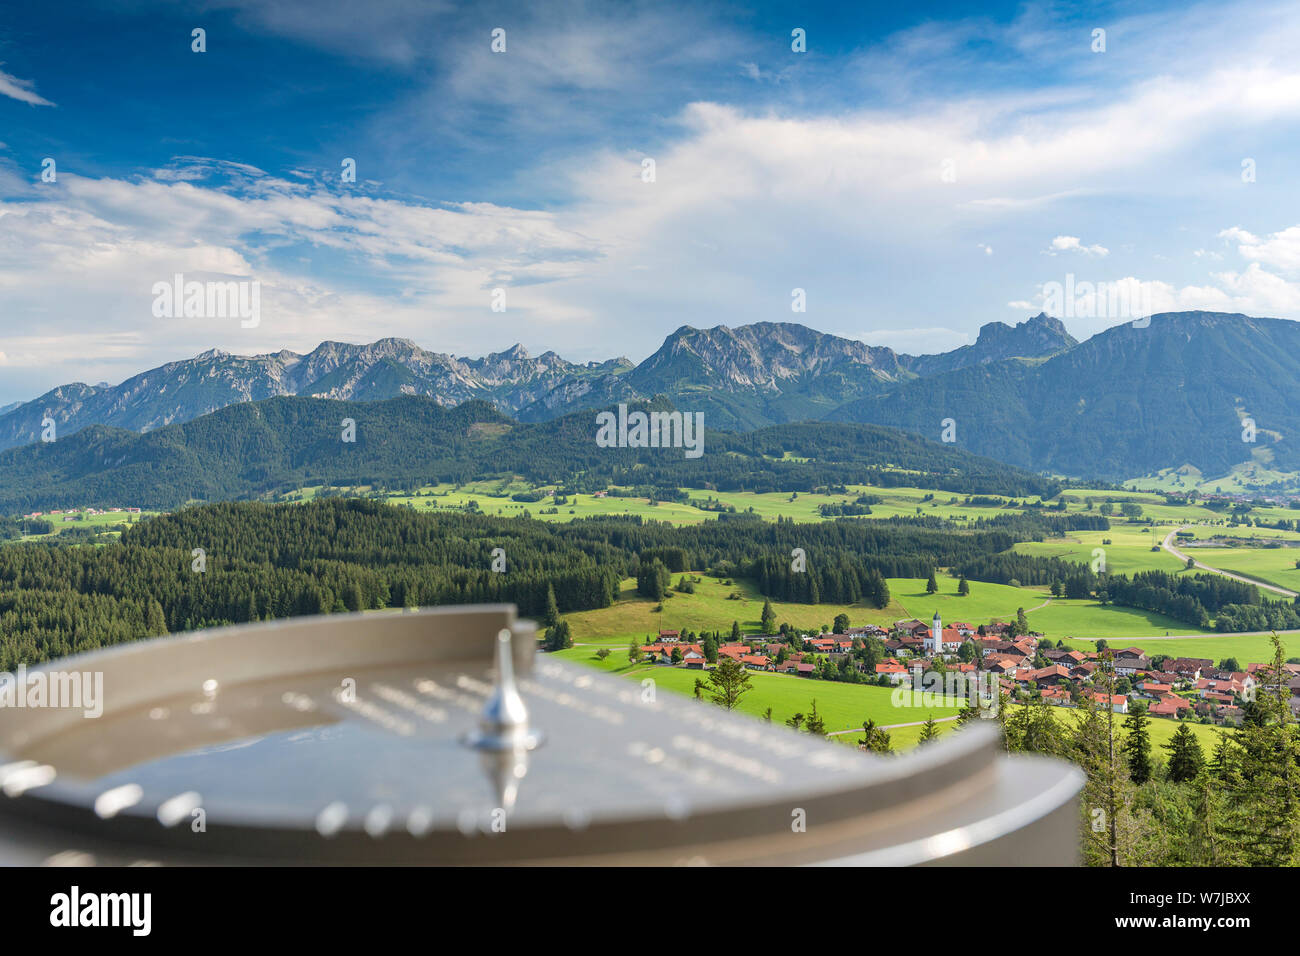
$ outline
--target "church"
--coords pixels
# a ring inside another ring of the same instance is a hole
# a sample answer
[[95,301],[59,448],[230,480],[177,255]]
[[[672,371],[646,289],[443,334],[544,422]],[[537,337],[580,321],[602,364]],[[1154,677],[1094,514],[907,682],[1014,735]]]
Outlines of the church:
[[924,653],[928,656],[953,653],[959,650],[961,645],[965,639],[964,635],[956,628],[950,627],[945,630],[939,613],[936,609],[932,622],[929,635],[924,638],[923,643]]

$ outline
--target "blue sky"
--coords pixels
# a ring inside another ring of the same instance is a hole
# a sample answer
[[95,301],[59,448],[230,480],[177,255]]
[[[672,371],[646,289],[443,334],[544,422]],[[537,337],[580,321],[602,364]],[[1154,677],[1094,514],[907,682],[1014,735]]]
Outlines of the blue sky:
[[[399,335],[435,350],[474,356],[520,343],[578,360],[646,356],[676,327],[786,320],[910,352],[939,351],[970,342],[985,321],[1020,321],[1040,310],[1047,285],[1066,280],[1127,283],[1160,310],[1203,308],[1300,319],[1300,69],[1295,58],[1300,24],[1285,4],[928,4],[922,12],[901,5],[707,4],[240,2],[127,3],[10,7],[0,22],[0,404],[32,397],[61,382],[112,380],[214,347],[245,354]],[[257,280],[262,288],[262,322],[247,330],[237,320],[154,318],[151,286],[179,272],[193,278]],[[1081,339],[1118,320],[1080,313],[1065,320]],[[345,157],[357,160],[357,183],[339,181]],[[791,313],[793,288],[806,289],[807,312]],[[206,30],[207,52],[191,52],[192,29]],[[492,29],[506,30],[506,52],[490,51]],[[806,30],[807,52],[791,51],[792,29]],[[492,312],[492,289],[506,289],[507,311]],[[57,181],[41,181],[44,158],[56,161]],[[644,158],[655,160],[655,182],[641,179]]]

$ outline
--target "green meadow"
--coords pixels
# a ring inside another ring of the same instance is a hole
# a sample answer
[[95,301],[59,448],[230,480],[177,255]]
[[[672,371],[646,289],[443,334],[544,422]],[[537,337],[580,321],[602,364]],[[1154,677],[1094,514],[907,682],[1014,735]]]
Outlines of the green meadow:
[[147,512],[131,515],[126,512],[108,512],[100,514],[93,514],[85,510],[77,510],[68,514],[52,515],[43,515],[39,520],[49,521],[54,527],[50,534],[32,534],[24,535],[18,540],[27,541],[49,540],[67,531],[83,528],[92,528],[101,535],[115,536],[120,533],[117,526],[140,521],[157,513]]
[[[742,697],[737,711],[761,718],[770,706],[772,722],[782,724],[796,712],[809,714],[814,700],[833,742],[856,747],[862,723],[869,718],[888,729],[894,749],[907,750],[919,743],[923,722],[933,716],[942,735],[957,728],[956,721],[941,719],[957,715],[958,707],[899,707],[892,704],[892,689],[869,685],[855,685],[751,671],[751,690]],[[707,681],[704,672],[663,665],[631,664],[622,648],[600,661],[593,646],[576,646],[555,655],[643,684],[653,680],[654,690],[693,696],[696,680]],[[1165,753],[1159,748],[1171,739],[1179,722],[1153,717],[1149,726],[1156,759],[1161,760]],[[1188,721],[1189,725],[1208,754],[1217,742],[1218,728]],[[1075,710],[1063,707],[1053,713],[1066,727],[1074,718]],[[1124,718],[1116,715],[1117,724]]]
[[[1150,612],[1102,605],[1094,601],[1052,598],[1048,590],[970,581],[970,595],[958,596],[956,580],[940,574],[937,594],[926,594],[926,580],[914,578],[890,578],[891,603],[883,610],[860,605],[773,603],[776,619],[804,629],[830,625],[837,614],[846,613],[852,625],[885,624],[912,617],[928,621],[937,610],[945,622],[961,621],[976,625],[995,619],[1012,620],[1022,607],[1032,627],[1055,639],[1092,637],[1110,640],[1153,635],[1195,633],[1189,626]],[[626,646],[629,641],[655,635],[661,629],[688,630],[727,630],[737,621],[743,633],[758,634],[764,600],[751,582],[733,578],[730,584],[695,572],[702,578],[693,595],[673,592],[657,612],[655,602],[637,595],[633,578],[623,581],[619,598],[611,607],[567,614],[576,642]]]
[[1186,549],[1186,553],[1209,566],[1238,573],[1244,576],[1300,592],[1300,569],[1295,566],[1300,557],[1300,547],[1259,547],[1237,548],[1198,547]]
[[[737,710],[760,718],[770,706],[773,722],[782,724],[796,712],[810,713],[813,700],[829,734],[841,730],[860,729],[865,720],[873,719],[880,725],[925,721],[930,715],[938,718],[957,715],[958,707],[895,707],[891,700],[892,689],[871,685],[858,685],[761,672],[750,672],[752,689],[743,696]],[[576,646],[564,651],[556,652],[556,656],[590,665],[637,682],[653,680],[656,693],[662,691],[693,695],[696,680],[708,678],[704,672],[666,665],[630,664],[625,649],[616,649],[602,662],[595,655],[596,647]]]
[[[1243,668],[1250,662],[1264,662],[1272,659],[1273,652],[1270,635],[1262,634],[1234,636],[1215,635],[1204,637],[1134,640],[1132,645],[1141,647],[1148,655],[1167,655],[1177,657],[1192,657],[1210,659],[1216,662],[1234,656]],[[1279,634],[1286,658],[1300,656],[1300,632],[1291,631]],[[1096,649],[1095,641],[1072,639],[1067,643],[1072,648],[1083,651],[1092,651]],[[1111,640],[1109,644],[1113,648],[1125,647],[1128,642]]]

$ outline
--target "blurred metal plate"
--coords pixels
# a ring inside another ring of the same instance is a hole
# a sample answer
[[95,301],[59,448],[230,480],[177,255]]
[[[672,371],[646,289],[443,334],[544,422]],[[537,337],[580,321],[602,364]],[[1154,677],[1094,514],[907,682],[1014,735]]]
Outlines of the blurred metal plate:
[[[1079,772],[1065,763],[1001,754],[994,727],[973,726],[904,757],[876,757],[670,693],[646,694],[640,684],[545,656],[534,658],[535,630],[505,605],[309,618],[203,632],[124,646],[55,662],[32,672],[102,672],[105,712],[95,719],[70,709],[0,708],[0,857],[9,862],[331,863],[476,864],[541,863],[870,863],[997,862],[1068,865],[1077,862]],[[486,753],[467,745],[498,682],[492,652],[502,629],[512,635],[514,671],[540,745]]]

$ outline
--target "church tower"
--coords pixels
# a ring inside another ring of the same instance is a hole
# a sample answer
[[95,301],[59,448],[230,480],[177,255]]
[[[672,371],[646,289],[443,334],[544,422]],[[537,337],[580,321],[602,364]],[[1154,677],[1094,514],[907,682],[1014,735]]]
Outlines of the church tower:
[[931,634],[930,639],[925,642],[926,650],[933,654],[937,654],[942,653],[943,646],[942,633],[943,631],[940,613],[936,610],[932,623]]

